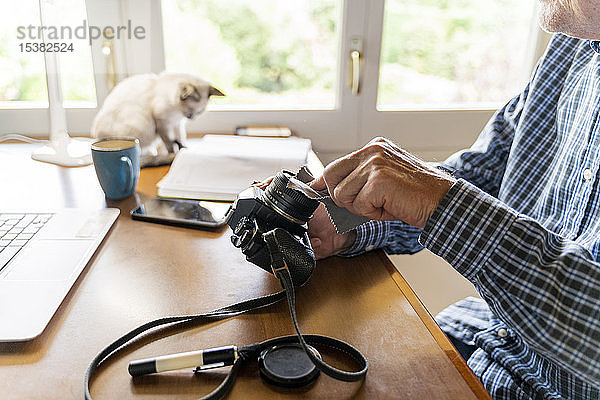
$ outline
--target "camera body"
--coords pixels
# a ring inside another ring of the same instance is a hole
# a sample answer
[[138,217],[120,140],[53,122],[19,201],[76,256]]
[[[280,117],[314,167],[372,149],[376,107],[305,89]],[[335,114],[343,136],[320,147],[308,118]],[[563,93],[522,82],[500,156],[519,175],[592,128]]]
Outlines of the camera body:
[[290,178],[296,176],[292,173],[284,170],[276,174],[272,181],[265,190],[253,186],[241,192],[232,206],[232,210],[228,222],[233,231],[231,239],[234,246],[240,248],[248,261],[271,273],[271,255],[268,247],[265,242],[264,235],[269,232],[273,232],[279,250],[283,255],[295,285],[302,285],[308,280],[316,264],[314,253],[310,245],[307,232],[307,223],[318,206],[318,201],[310,198],[300,191],[290,187]]

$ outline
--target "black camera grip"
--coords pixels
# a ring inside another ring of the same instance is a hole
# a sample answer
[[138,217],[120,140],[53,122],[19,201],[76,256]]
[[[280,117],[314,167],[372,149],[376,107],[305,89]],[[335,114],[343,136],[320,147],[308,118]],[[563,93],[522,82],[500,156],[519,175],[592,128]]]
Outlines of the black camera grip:
[[268,251],[268,271],[274,273],[275,262],[274,257],[279,258],[284,261],[289,270],[294,286],[302,286],[308,281],[316,265],[316,259],[308,238],[306,232],[301,241],[287,231],[281,228],[276,228],[262,235],[266,245],[265,247]]

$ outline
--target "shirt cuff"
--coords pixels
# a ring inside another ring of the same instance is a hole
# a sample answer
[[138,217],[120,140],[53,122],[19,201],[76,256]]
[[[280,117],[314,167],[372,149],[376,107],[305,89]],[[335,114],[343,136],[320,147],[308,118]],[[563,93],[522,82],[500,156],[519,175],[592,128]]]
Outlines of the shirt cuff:
[[503,203],[464,180],[459,179],[450,189],[427,222],[419,238],[420,243],[437,255],[443,258],[453,266],[457,271],[470,280],[483,268],[502,240],[515,220],[518,214]]
[[370,221],[356,228],[356,239],[352,246],[340,254],[338,255],[350,257],[358,255],[384,246],[386,240],[389,232],[389,223],[382,221]]

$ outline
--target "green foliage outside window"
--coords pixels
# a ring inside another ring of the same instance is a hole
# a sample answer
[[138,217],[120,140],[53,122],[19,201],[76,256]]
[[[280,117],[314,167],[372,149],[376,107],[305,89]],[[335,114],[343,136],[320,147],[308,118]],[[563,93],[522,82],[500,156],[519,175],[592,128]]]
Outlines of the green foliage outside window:
[[226,2],[217,0],[163,0],[163,14],[167,70],[197,73],[212,82],[226,93],[227,97],[215,100],[224,103],[264,104],[334,104],[337,64],[337,52],[339,41],[337,34],[338,6],[334,0],[315,0],[296,2],[230,0]]
[[387,0],[385,8],[379,90],[379,104],[415,104],[430,103],[437,104],[487,102],[503,102],[521,90],[527,76],[528,62],[528,45],[534,6],[532,2],[511,0]]

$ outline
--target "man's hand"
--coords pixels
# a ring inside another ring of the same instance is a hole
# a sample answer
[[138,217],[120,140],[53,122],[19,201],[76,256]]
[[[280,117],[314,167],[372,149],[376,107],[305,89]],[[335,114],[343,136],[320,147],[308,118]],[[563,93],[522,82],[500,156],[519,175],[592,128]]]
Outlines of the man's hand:
[[338,254],[347,249],[354,243],[356,236],[356,232],[352,231],[342,234],[338,234],[333,225],[323,204],[320,204],[314,213],[312,218],[308,223],[308,233],[313,250],[317,259],[321,259]]
[[323,176],[312,182],[311,186],[318,191],[327,187],[335,203],[348,209],[355,214],[378,220],[401,220],[415,227],[423,228],[436,207],[455,181],[452,177],[429,165],[384,138],[376,138],[360,149],[331,163],[325,168]]
[[[312,218],[308,223],[308,233],[313,250],[317,259],[322,259],[340,253],[351,246],[354,242],[357,234],[353,231],[343,234],[338,234],[334,227],[324,206],[321,203],[314,213]],[[265,190],[274,177],[272,176],[263,181],[253,183],[252,186],[256,186]]]

